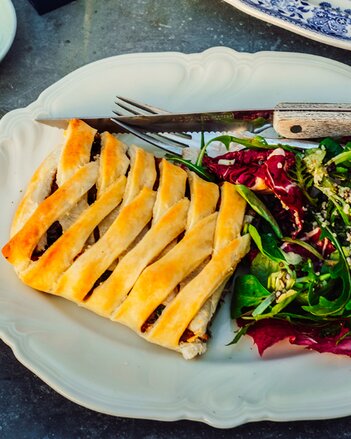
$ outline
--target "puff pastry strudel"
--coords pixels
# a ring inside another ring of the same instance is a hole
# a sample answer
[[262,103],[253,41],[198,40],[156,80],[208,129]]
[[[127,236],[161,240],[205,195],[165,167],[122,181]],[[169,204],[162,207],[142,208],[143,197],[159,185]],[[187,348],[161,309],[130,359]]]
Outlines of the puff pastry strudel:
[[72,120],[65,134],[64,144],[52,152],[43,162],[33,176],[14,216],[9,241],[2,250],[3,254],[14,267],[20,279],[26,284],[41,291],[64,297],[96,313],[126,325],[149,341],[180,352],[188,359],[205,352],[208,335],[208,326],[216,309],[226,282],[249,249],[249,235],[240,236],[246,205],[231,183],[217,184],[204,181],[200,177],[133,145],[128,147],[113,135],[107,132],[100,134],[80,120]]

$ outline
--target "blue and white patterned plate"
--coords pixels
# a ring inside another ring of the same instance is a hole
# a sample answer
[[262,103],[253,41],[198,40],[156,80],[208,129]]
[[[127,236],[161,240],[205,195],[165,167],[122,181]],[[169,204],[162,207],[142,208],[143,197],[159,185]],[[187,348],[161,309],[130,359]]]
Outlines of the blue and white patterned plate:
[[224,0],[229,4],[253,16],[291,31],[320,42],[346,49],[351,50],[351,0],[332,0],[332,2],[313,0]]

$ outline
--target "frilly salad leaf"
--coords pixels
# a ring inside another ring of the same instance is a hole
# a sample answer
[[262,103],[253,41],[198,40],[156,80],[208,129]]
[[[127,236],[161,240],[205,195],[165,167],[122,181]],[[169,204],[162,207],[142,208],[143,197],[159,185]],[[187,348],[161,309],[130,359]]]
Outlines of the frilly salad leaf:
[[339,259],[337,263],[330,272],[330,277],[333,279],[340,279],[342,283],[342,287],[339,295],[333,301],[323,296],[320,296],[318,304],[303,307],[304,310],[314,315],[319,316],[342,315],[344,309],[351,310],[350,293],[351,295],[351,281],[350,268],[348,264],[342,248],[340,244],[329,227],[324,227],[322,230],[322,237],[326,237],[333,243],[339,254]]
[[338,160],[349,160],[351,157],[351,151],[342,153],[334,157],[325,166],[323,162],[326,156],[326,151],[321,149],[317,149],[306,152],[304,159],[303,159],[308,171],[313,177],[313,181],[314,187],[320,191],[334,206],[346,226],[351,226],[351,212],[350,205],[342,196],[343,192],[340,185],[332,179],[328,172],[328,168],[332,163],[335,165],[342,162]]

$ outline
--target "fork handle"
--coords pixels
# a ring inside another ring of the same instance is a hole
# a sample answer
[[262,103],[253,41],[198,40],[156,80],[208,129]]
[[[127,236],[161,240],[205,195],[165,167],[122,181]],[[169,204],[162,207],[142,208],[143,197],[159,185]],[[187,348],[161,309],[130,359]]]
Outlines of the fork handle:
[[351,135],[351,104],[324,104],[282,103],[275,106],[273,117],[273,127],[283,137],[294,139],[309,139],[327,137],[342,137]]

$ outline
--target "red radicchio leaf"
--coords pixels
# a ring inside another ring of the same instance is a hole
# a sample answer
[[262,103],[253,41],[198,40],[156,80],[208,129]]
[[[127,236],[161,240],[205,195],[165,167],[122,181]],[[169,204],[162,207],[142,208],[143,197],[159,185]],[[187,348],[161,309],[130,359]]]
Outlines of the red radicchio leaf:
[[308,349],[311,349],[323,353],[327,352],[335,354],[351,356],[351,337],[341,338],[350,331],[346,326],[345,321],[341,320],[337,323],[337,331],[332,335],[323,336],[321,333],[321,328],[315,327],[310,327],[306,325],[297,326],[285,321],[274,319],[266,319],[257,322],[247,330],[247,334],[251,336],[257,346],[260,355],[262,356],[265,350],[280,341],[287,338],[291,344],[304,346]]
[[[285,151],[279,147],[273,151],[269,150],[262,151],[250,150],[242,150],[230,152],[214,158],[205,155],[203,162],[207,169],[221,179],[236,184],[243,184],[251,188],[262,187],[262,183],[273,192],[280,201],[285,209],[289,210],[292,215],[294,223],[296,226],[295,236],[302,228],[303,218],[303,194],[297,185],[289,179],[287,172],[295,164],[295,158],[293,153]],[[224,164],[218,163],[223,160],[233,161],[233,164]]]
[[287,172],[295,162],[295,158],[293,153],[285,151],[281,148],[277,148],[270,154],[258,173],[259,177],[262,172],[262,177],[267,185],[282,203],[283,207],[289,210],[293,215],[297,230],[295,234],[302,230],[303,222],[303,198],[302,193],[298,186],[289,178]]
[[[216,175],[221,179],[236,184],[242,184],[251,188],[255,186],[257,178],[257,174],[262,165],[269,155],[270,151],[239,150],[237,151],[229,152],[221,156],[212,158],[205,155],[203,161],[204,166],[211,172]],[[233,161],[233,164],[230,165],[218,163],[222,160]]]
[[306,234],[306,241],[309,242],[315,246],[325,258],[335,251],[335,248],[328,238],[324,238],[321,240],[320,238],[322,231],[320,227],[317,227],[310,232]]
[[[299,239],[306,242],[310,244],[317,249],[324,258],[326,258],[335,251],[335,248],[328,238],[319,239],[322,231],[318,226],[311,231],[302,235]],[[310,258],[314,260],[317,258],[306,249],[298,245],[289,243],[283,243],[282,249],[286,252],[293,252],[300,255],[305,259]]]

